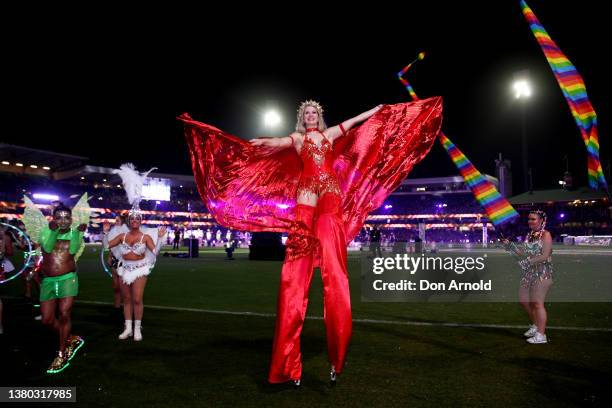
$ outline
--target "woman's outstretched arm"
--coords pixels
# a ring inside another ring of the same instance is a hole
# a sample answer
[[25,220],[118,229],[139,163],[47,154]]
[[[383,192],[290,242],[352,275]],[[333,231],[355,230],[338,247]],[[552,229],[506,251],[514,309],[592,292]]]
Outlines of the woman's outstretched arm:
[[252,139],[248,142],[253,146],[257,146],[262,147],[268,152],[275,152],[287,148],[291,147],[298,143],[300,133],[292,133],[291,135],[284,137],[263,137]]

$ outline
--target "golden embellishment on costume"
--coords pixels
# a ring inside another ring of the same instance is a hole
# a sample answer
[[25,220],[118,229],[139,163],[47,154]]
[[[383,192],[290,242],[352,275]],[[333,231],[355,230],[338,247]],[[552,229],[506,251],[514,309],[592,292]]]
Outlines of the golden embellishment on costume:
[[342,195],[336,177],[327,173],[321,173],[321,174],[309,177],[306,177],[300,180],[297,191],[297,195],[306,195],[311,194],[319,197],[326,193],[333,193],[338,195]]
[[314,141],[307,137],[304,139],[310,143],[304,143],[303,148],[308,156],[313,159],[318,166],[322,165],[326,155],[332,148],[331,143],[324,136],[320,146],[315,143]]

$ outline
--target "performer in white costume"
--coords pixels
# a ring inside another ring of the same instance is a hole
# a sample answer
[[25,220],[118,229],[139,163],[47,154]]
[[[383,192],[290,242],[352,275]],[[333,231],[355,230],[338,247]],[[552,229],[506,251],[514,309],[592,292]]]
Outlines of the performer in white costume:
[[[129,201],[132,207],[128,215],[127,230],[118,229],[111,230],[109,222],[104,224],[104,243],[112,252],[117,254],[119,261],[117,272],[120,278],[121,292],[123,297],[125,326],[124,331],[119,335],[119,339],[123,340],[133,336],[135,341],[142,341],[143,295],[148,276],[155,265],[157,255],[163,244],[167,228],[148,228],[142,226],[142,213],[139,206],[142,195],[142,186],[146,177],[153,169],[141,175],[137,172],[132,164],[123,164],[115,173],[120,175]],[[134,322],[134,326],[132,330],[132,322]]]

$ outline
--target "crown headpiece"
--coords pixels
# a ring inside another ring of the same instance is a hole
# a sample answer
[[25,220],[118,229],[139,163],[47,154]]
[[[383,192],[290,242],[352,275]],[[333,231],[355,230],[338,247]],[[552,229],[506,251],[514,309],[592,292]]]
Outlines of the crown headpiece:
[[307,100],[303,102],[302,102],[299,108],[298,107],[298,112],[303,111],[307,106],[311,106],[316,108],[319,114],[321,114],[324,112],[323,108],[317,101],[313,100]]

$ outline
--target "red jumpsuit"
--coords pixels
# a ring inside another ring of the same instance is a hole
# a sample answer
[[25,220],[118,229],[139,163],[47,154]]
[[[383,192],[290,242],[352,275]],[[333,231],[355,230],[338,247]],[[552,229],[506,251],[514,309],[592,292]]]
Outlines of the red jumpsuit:
[[347,264],[346,236],[341,211],[341,193],[333,167],[332,144],[325,137],[320,147],[311,139],[307,132],[300,155],[304,167],[298,185],[297,195],[313,195],[318,198],[316,207],[297,203],[295,210],[295,220],[288,237],[286,258],[282,269],[277,308],[277,315],[273,348],[269,377],[270,383],[277,383],[300,379],[302,370],[300,346],[300,336],[307,309],[309,287],[313,276],[315,257],[320,258],[320,267],[324,288],[324,319],[327,333],[328,355],[330,362],[339,374],[342,370],[352,331],[351,312]]

